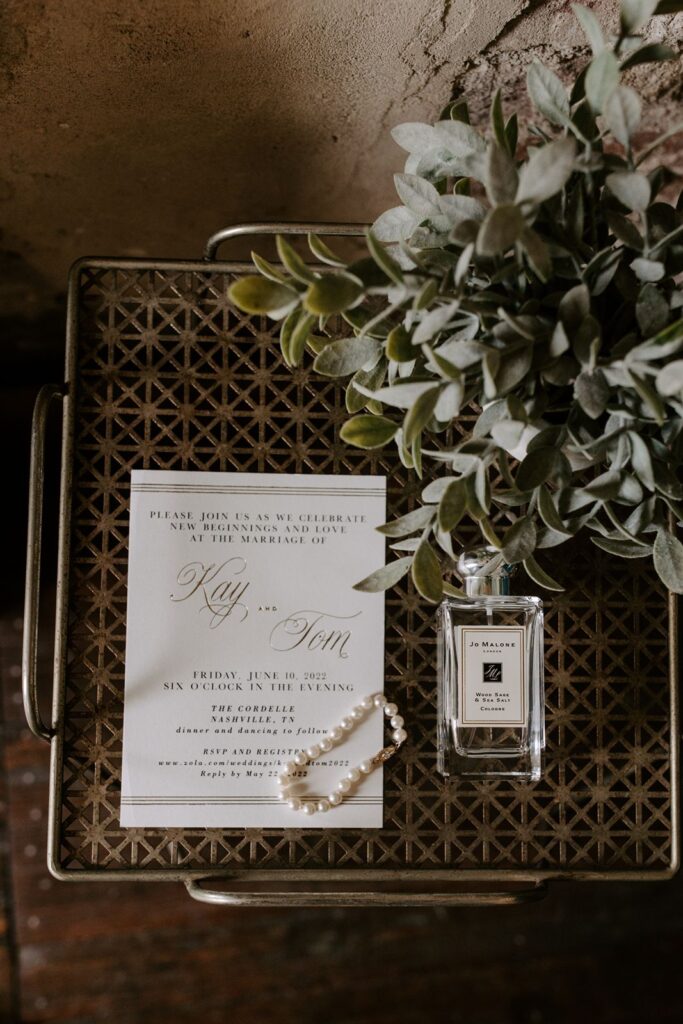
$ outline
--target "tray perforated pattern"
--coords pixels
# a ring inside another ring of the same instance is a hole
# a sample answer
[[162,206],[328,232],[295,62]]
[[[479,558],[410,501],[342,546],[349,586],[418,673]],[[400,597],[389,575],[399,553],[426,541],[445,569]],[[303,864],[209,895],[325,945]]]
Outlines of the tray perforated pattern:
[[435,771],[435,614],[404,580],[387,598],[386,691],[396,698],[409,726],[409,742],[385,770],[385,828],[369,831],[121,829],[118,822],[123,704],[129,482],[132,468],[309,472],[387,472],[391,513],[399,514],[413,506],[418,485],[390,454],[365,454],[340,445],[337,432],[346,415],[339,387],[300,370],[292,372],[281,363],[275,341],[277,325],[237,314],[225,300],[230,274],[218,269],[117,268],[100,261],[80,268],[68,631],[63,731],[62,810],[59,862],[64,870],[310,868],[557,870],[561,871],[663,869],[670,866],[672,821],[667,598],[646,561],[618,562],[596,551],[560,552],[555,570],[572,588],[546,604],[546,694],[548,746],[544,778],[538,783],[444,781]]

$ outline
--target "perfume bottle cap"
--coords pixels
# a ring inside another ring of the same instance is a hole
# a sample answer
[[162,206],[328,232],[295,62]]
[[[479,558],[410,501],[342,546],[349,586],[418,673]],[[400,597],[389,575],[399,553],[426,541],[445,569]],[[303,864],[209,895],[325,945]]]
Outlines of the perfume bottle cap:
[[468,551],[463,551],[458,559],[457,566],[458,571],[462,578],[465,592],[468,596],[504,596],[510,594],[510,579],[516,567],[504,561],[502,554],[493,547],[481,547]]

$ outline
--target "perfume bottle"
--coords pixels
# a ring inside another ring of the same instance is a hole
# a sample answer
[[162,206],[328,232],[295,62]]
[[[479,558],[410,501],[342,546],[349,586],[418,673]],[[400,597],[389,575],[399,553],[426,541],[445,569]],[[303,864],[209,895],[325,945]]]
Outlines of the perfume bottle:
[[510,595],[510,579],[515,567],[505,563],[500,553],[491,548],[482,548],[461,554],[457,565],[464,582],[464,598],[447,598],[440,605],[438,631],[439,668],[438,691],[438,770],[445,775],[476,777],[507,777],[536,781],[541,776],[541,753],[545,745],[543,674],[543,611],[540,597]]

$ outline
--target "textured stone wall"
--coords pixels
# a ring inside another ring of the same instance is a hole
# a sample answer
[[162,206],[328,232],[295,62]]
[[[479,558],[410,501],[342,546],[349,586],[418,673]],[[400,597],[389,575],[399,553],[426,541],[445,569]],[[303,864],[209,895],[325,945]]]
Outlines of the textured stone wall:
[[[388,128],[404,119],[434,118],[455,89],[467,92],[476,117],[483,117],[497,81],[503,83],[507,100],[525,103],[523,80],[526,63],[536,54],[561,70],[570,70],[586,53],[568,2],[553,0],[225,0],[3,0],[0,19],[0,313],[30,318],[49,307],[63,290],[68,264],[81,254],[185,256],[200,254],[205,237],[220,226],[249,219],[371,220],[392,198],[391,174],[402,164],[402,154],[389,138]],[[659,124],[668,121],[681,100],[681,66],[645,75]],[[656,32],[674,42],[681,19],[660,19]],[[591,3],[603,23],[614,19],[614,0]]]

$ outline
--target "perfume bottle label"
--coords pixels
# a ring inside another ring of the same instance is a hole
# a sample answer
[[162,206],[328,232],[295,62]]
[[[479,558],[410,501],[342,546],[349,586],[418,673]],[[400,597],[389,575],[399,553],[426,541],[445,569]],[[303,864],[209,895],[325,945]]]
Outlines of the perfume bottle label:
[[456,638],[460,671],[458,680],[459,696],[459,723],[464,726],[504,726],[525,725],[527,716],[525,675],[526,657],[524,628],[513,626],[489,627],[485,626],[469,627],[457,627]]

